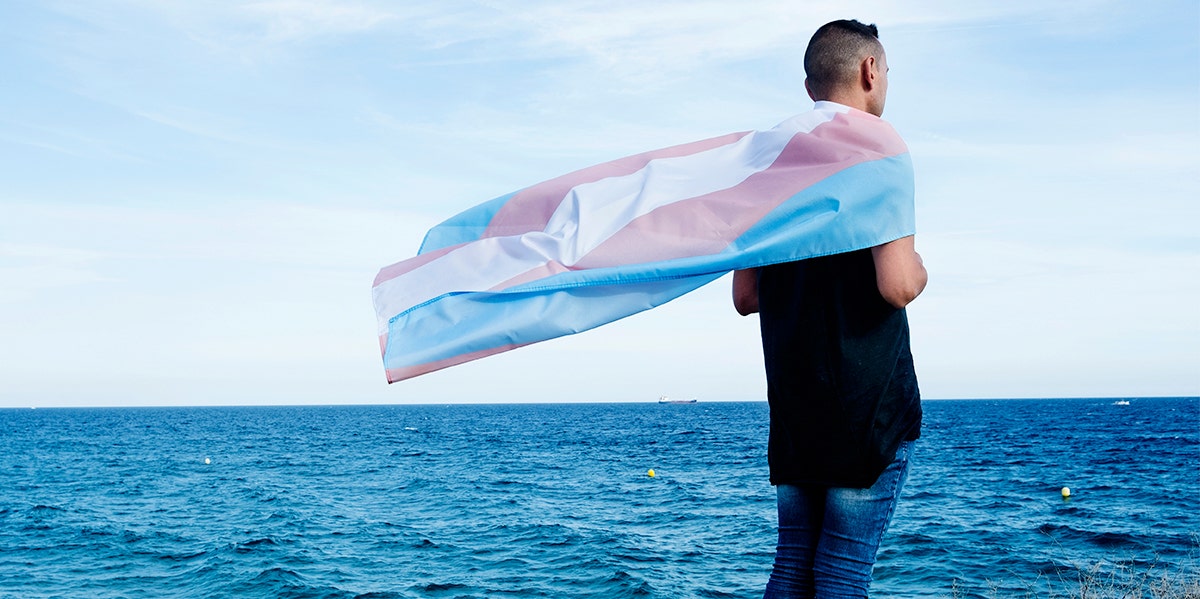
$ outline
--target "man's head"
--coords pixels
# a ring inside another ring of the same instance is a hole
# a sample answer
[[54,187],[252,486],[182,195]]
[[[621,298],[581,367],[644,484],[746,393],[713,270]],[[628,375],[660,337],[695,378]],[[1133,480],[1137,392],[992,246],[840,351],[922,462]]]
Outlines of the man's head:
[[878,31],[875,24],[867,25],[855,20],[841,20],[828,23],[817,30],[810,41],[804,57],[804,66],[806,73],[806,88],[812,100],[828,100],[838,102],[880,116],[883,112],[887,91],[887,63],[883,48],[878,39]]

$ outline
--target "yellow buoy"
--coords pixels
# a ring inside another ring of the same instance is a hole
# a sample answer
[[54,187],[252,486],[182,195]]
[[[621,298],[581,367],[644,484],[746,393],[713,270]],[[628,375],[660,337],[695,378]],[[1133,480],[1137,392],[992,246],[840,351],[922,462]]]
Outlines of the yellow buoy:
[[207,464],[211,464],[211,462],[210,458],[206,457],[204,460],[204,463]]
[[1067,498],[1071,496],[1071,491],[1069,487],[1063,487],[1061,490],[1061,494],[1063,498]]
[[654,469],[650,469],[647,471],[647,475],[652,478],[656,476]]

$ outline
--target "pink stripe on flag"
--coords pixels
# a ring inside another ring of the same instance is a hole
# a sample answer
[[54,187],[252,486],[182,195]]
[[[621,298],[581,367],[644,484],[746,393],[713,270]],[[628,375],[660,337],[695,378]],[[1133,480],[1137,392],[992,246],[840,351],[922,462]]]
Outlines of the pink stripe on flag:
[[[854,124],[850,119],[874,119],[880,126],[891,128],[884,122],[866,114],[850,113],[839,115],[808,133],[796,134],[770,167],[752,175],[736,186],[666,205],[635,219],[580,259],[574,267],[581,269],[596,268],[714,254],[722,251],[766,215],[796,193],[838,172],[859,164],[904,153],[908,150],[895,134],[880,136],[890,142],[882,144],[863,135],[862,123]],[[818,166],[806,167],[799,166],[815,162]]]
[[377,287],[382,283],[401,276],[435,260],[469,243],[467,242],[424,253],[414,257],[381,269],[372,286]]
[[607,178],[632,174],[645,167],[651,160],[684,156],[697,153],[735,143],[752,132],[746,131],[689,143],[644,153],[593,166],[534,185],[518,192],[497,211],[481,237],[500,237],[542,230],[569,191],[577,186]]
[[494,348],[486,349],[459,355],[444,359],[417,365],[385,369],[388,382],[392,383],[463,363],[476,360],[522,347],[530,343],[524,344],[510,344]]
[[490,288],[489,291],[500,291],[529,282],[545,278],[572,270],[558,261],[548,261],[546,263],[507,280]]

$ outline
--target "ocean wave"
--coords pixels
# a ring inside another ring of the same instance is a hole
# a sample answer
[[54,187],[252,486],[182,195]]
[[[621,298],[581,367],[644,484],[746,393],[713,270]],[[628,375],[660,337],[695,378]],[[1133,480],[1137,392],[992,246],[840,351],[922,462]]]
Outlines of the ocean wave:
[[[322,408],[37,411],[38,427],[1,422],[0,446],[13,466],[0,472],[0,597],[311,597],[388,599],[526,597],[760,597],[774,552],[775,494],[766,479],[766,404],[714,404],[705,410],[673,411],[667,418],[657,405],[385,406]],[[1130,434],[1126,420],[1104,420],[1130,411],[1086,408],[1086,402],[927,402],[925,430],[897,514],[881,549],[873,596],[945,597],[956,579],[962,596],[1016,596],[1078,564],[1181,563],[1200,547],[1191,533],[1200,529],[1200,489],[1193,474],[1200,402],[1182,403],[1188,413],[1170,412],[1171,402],[1138,400],[1147,424]],[[116,460],[94,459],[112,450],[121,442]],[[1064,485],[1074,490],[1069,501],[1059,495]],[[0,411],[0,419],[28,417]]]

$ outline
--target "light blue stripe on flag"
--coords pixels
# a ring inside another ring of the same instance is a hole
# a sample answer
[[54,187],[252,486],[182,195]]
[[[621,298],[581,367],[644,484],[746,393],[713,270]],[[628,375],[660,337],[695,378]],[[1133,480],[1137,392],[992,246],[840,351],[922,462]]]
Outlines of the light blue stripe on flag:
[[490,222],[503,205],[509,201],[517,192],[513,192],[473,207],[453,217],[434,227],[428,231],[418,251],[419,254],[477,240],[482,236]]
[[659,280],[615,286],[577,286],[550,292],[538,291],[493,293],[483,292],[449,295],[418,310],[411,311],[392,320],[389,326],[390,339],[384,357],[386,368],[403,368],[507,346],[519,346],[581,332],[657,306],[715,280],[721,274],[709,274],[669,280]]

